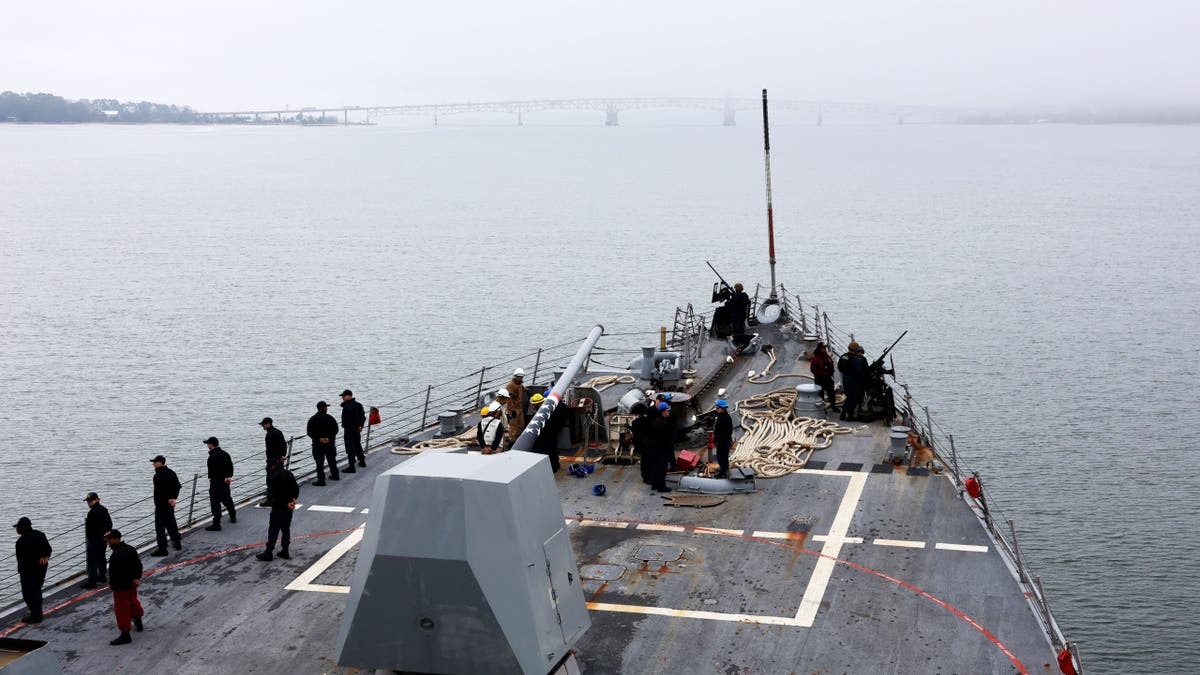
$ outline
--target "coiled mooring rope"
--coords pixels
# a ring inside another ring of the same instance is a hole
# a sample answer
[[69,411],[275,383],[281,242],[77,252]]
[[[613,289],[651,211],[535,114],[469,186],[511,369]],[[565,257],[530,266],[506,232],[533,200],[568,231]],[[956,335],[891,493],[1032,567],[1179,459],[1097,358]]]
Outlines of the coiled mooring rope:
[[782,389],[750,396],[738,402],[737,408],[743,433],[730,457],[731,463],[737,467],[752,469],[758,477],[771,478],[784,476],[804,467],[815,450],[830,447],[835,435],[851,433],[855,430],[828,420],[796,416],[793,408],[796,397],[795,389]]
[[605,375],[594,377],[581,385],[583,387],[596,389],[598,393],[618,384],[631,384],[636,382],[638,379],[630,375]]
[[768,365],[759,374],[752,371],[748,372],[747,382],[754,384],[768,384],[785,377],[799,377],[808,379],[812,379],[811,374],[797,372],[797,373],[776,374],[767,379],[761,379],[767,377],[768,373],[775,364],[777,359],[774,349],[766,350],[769,357]]

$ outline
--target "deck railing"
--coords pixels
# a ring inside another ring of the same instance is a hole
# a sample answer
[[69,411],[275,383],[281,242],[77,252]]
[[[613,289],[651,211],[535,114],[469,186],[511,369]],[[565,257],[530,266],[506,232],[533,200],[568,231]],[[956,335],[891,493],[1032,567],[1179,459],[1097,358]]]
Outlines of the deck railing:
[[[380,423],[364,428],[363,445],[366,451],[391,446],[438,425],[438,412],[451,410],[475,411],[499,388],[509,380],[517,367],[525,368],[527,388],[550,386],[555,369],[562,369],[577,351],[579,340],[572,340],[483,367],[454,379],[426,386],[403,396],[369,406],[379,411]],[[86,549],[82,522],[77,526],[47,535],[54,549],[44,587],[48,593],[65,584],[77,583],[85,578]],[[108,508],[115,528],[121,529],[124,540],[143,551],[155,546],[154,513],[152,495]],[[174,509],[181,532],[212,522],[206,475],[197,473],[178,476],[183,486]],[[231,497],[240,507],[259,501],[265,492],[265,453],[260,451],[234,459],[235,478],[231,486]],[[23,609],[14,553],[0,557],[0,618]],[[305,435],[288,438],[287,467],[301,480],[315,473],[315,460],[311,452],[311,442]],[[631,353],[639,350],[612,345],[604,353]],[[336,442],[339,460],[344,461],[344,442],[340,437]],[[607,335],[612,337],[657,334],[653,331],[644,333],[620,333]]]
[[[944,475],[951,480],[960,497],[971,507],[1016,577],[1019,585],[1035,611],[1035,615],[1056,651],[1069,650],[1073,656],[1078,674],[1083,672],[1076,642],[1067,641],[1051,611],[1041,577],[1031,570],[1021,550],[1014,520],[1006,516],[999,501],[984,486],[981,472],[972,468],[958,450],[953,436],[938,423],[929,407],[921,404],[912,397],[908,384],[897,382],[893,376],[893,391],[897,411],[904,425],[913,429],[934,452],[936,459],[944,468]],[[794,323],[813,327],[813,333],[826,342],[835,358],[846,350],[848,343],[854,340],[854,334],[837,327],[817,305],[806,306],[797,295],[790,307],[799,314],[790,314]],[[982,490],[979,500],[967,494],[967,478],[973,478]]]

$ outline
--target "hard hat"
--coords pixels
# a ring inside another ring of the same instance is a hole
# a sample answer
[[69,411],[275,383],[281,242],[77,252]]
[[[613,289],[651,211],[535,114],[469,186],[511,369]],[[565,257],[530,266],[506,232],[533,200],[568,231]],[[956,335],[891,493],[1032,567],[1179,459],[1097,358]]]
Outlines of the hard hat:
[[484,417],[488,416],[490,412],[490,408],[485,406],[481,411],[481,416]]
[[531,398],[531,403],[536,405],[537,404],[541,404],[545,399],[543,395],[539,393],[540,394],[534,394]]
[[522,368],[516,368],[514,372],[513,373],[513,377],[522,377],[526,374]]
[[507,390],[502,388],[497,391],[495,395],[498,398],[502,397],[507,398],[510,396]]
[[728,403],[723,399],[718,399],[715,404],[718,408],[728,408]]
[[662,402],[658,404],[657,408],[660,412],[663,411],[671,409],[669,404],[665,402]]

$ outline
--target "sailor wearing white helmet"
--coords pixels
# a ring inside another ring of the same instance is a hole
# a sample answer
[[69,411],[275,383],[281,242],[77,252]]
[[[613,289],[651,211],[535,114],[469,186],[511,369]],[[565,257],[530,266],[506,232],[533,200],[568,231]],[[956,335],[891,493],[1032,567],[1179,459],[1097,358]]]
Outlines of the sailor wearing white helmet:
[[508,417],[507,435],[510,446],[525,427],[526,388],[522,382],[525,374],[523,368],[516,368],[513,373],[512,378],[505,387],[508,398],[505,404]]

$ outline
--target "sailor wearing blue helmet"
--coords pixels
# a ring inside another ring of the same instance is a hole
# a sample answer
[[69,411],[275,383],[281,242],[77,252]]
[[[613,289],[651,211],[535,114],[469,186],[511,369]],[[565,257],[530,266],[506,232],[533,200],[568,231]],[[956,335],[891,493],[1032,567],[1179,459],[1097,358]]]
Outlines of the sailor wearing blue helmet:
[[732,444],[733,425],[731,417],[728,412],[728,403],[723,399],[717,399],[716,404],[717,414],[713,434],[713,440],[716,447],[719,470],[716,478],[729,478],[729,455]]

